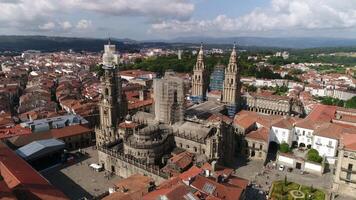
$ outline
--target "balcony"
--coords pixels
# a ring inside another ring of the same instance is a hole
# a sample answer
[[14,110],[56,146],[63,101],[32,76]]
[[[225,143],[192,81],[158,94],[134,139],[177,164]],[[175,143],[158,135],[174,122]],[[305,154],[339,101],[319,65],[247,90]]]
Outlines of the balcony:
[[321,146],[323,144],[320,142],[315,142],[316,145]]

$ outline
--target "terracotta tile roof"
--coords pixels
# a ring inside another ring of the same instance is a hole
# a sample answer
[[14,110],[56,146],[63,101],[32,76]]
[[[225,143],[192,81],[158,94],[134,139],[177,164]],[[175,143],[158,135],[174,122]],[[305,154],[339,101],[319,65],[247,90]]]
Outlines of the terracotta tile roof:
[[315,128],[316,123],[307,119],[303,119],[296,123],[296,127],[304,128],[307,129],[314,130]]
[[245,129],[246,129],[254,125],[255,125],[257,114],[258,113],[250,112],[247,113],[242,111],[235,115],[234,120],[234,124],[239,126]]
[[335,117],[336,109],[338,107],[334,106],[324,105],[319,104],[315,106],[311,112],[306,118],[307,120],[315,122],[329,122]]
[[73,126],[69,126],[57,129],[52,129],[50,130],[50,134],[55,138],[61,139],[60,138],[68,137],[76,135],[79,135],[92,132],[93,130],[86,127],[82,125],[71,125]]
[[261,141],[266,142],[268,143],[269,135],[269,129],[264,127],[262,127],[255,131],[253,131],[247,134],[246,137],[247,138],[255,140],[257,140]]
[[313,134],[316,135],[329,138],[335,139],[339,139],[342,133],[344,128],[341,126],[335,124],[329,123],[325,123],[321,124],[315,125],[316,129],[315,129]]
[[68,199],[62,192],[58,190],[53,186],[35,170],[25,161],[21,158],[15,153],[2,143],[0,143],[0,169],[1,175],[10,190],[17,189],[21,190],[23,194],[29,198],[43,199],[50,200],[61,200]]
[[168,162],[175,165],[181,169],[185,169],[190,165],[192,164],[194,155],[193,154],[186,151],[183,152],[174,156],[170,158]]
[[261,125],[266,127],[270,127],[272,123],[274,123],[283,118],[282,116],[274,115],[265,115],[250,111],[241,111],[235,115],[234,121],[234,125],[236,125],[242,127],[246,129],[250,127],[255,125],[257,123]]
[[51,139],[52,137],[52,135],[48,132],[39,132],[39,133],[24,135],[12,137],[13,138],[8,139],[13,145],[17,147],[21,147],[34,141],[46,139]]
[[199,198],[198,198],[191,192],[189,187],[180,181],[178,181],[168,187],[160,188],[154,191],[147,194],[143,197],[143,200],[156,200],[163,196],[170,200],[185,200],[189,199],[191,200],[196,199],[194,200],[199,200]]
[[[125,179],[119,181],[114,185],[116,186],[118,191],[102,199],[105,200],[128,200],[132,199],[133,200],[138,199],[142,199],[143,195],[147,194],[151,185],[153,181],[153,179],[147,176],[144,176],[139,174],[135,174]],[[125,192],[123,191],[126,190]]]
[[19,125],[17,125],[13,127],[0,129],[0,139],[2,139],[14,137],[19,136],[28,135],[32,133],[30,129],[28,128],[24,128]]
[[217,114],[213,114],[206,120],[214,122],[224,121],[226,124],[230,124],[234,121],[232,119],[225,115],[218,113]]
[[186,181],[190,180],[188,179],[194,177],[198,175],[203,172],[203,169],[200,168],[196,166],[192,166],[190,169],[182,173],[178,176],[181,180]]
[[219,183],[214,180],[199,175],[197,176],[196,176],[191,185],[193,187],[197,189],[202,193],[206,194],[207,195],[211,195],[221,199],[230,200],[240,199],[244,189],[231,185],[226,185]]
[[299,122],[299,119],[298,118],[288,117],[284,118],[286,117],[283,118],[274,123],[272,123],[272,126],[285,129],[292,129],[294,125],[298,120]]
[[343,147],[345,150],[356,151],[356,134],[345,133],[343,134],[342,134],[341,138],[341,142],[343,146]]
[[0,111],[0,128],[4,127],[4,128],[6,127],[13,126],[15,125],[10,113],[1,113]]

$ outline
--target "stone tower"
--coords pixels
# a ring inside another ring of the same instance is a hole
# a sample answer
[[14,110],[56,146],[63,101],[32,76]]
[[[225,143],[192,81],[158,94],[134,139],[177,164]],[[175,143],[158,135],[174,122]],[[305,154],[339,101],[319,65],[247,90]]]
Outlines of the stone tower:
[[119,64],[119,57],[117,53],[116,55],[116,45],[112,45],[110,40],[109,38],[108,44],[104,45],[104,52],[102,58],[102,62],[104,66],[113,66]]
[[117,71],[116,67],[108,66],[104,66],[104,74],[101,78],[101,89],[102,93],[101,95],[101,99],[98,105],[99,107],[100,120],[100,124],[96,131],[96,140],[97,146],[100,146],[115,142],[118,138],[116,127],[118,120],[118,95],[117,80],[116,75]]
[[241,87],[239,69],[237,62],[237,55],[236,50],[234,44],[233,50],[231,54],[228,66],[225,69],[225,78],[223,86],[223,93],[222,102],[227,105],[229,114],[231,116],[233,116],[238,110],[240,106],[240,98],[241,94],[240,93]]
[[201,46],[198,55],[196,64],[193,70],[192,85],[192,92],[191,97],[193,101],[197,102],[201,102],[205,100],[206,98],[206,94],[208,86],[208,76],[206,68],[203,57],[204,57],[204,54],[202,44]]
[[164,77],[161,79],[154,79],[154,89],[155,111],[155,116],[156,120],[169,124],[174,124],[174,123],[183,121],[184,117],[185,105],[185,89],[184,82],[181,78],[176,76],[174,72],[166,72]]

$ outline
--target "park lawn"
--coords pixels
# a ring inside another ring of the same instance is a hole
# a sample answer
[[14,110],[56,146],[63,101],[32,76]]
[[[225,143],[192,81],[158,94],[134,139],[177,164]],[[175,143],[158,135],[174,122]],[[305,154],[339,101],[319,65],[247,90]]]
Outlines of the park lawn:
[[[273,187],[272,194],[271,196],[277,200],[281,199],[282,200],[283,198],[283,190],[284,182],[282,179],[281,181],[277,181],[273,183]],[[298,190],[300,186],[299,184],[293,182],[289,182],[288,182],[286,187],[285,185],[285,192],[286,194],[290,192],[292,190]],[[293,198],[289,195],[288,196],[288,200]]]
[[291,196],[289,192],[293,190],[298,190],[302,191],[305,195],[305,197],[308,197],[310,193],[311,194],[313,195],[313,200],[324,200],[325,198],[325,194],[323,191],[314,188],[312,193],[309,186],[305,186],[292,182],[288,182],[287,186],[285,186],[284,193],[285,195],[288,194],[285,198],[283,195],[284,180],[280,180],[282,181],[277,181],[273,183],[273,187],[271,197],[275,200],[283,200],[287,199],[290,200],[294,200],[292,196]]
[[301,191],[305,193],[307,198],[310,195],[308,194],[312,194],[313,196],[312,200],[313,199],[318,200],[324,200],[325,198],[325,193],[320,190],[314,188],[313,191],[313,193],[310,189],[312,188],[306,186],[302,186],[301,189]]

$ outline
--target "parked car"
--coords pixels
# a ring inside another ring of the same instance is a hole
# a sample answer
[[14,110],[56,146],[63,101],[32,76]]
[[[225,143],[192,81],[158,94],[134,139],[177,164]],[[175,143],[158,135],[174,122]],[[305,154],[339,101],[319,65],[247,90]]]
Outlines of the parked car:
[[280,165],[278,169],[280,171],[284,171],[285,167],[284,165]]

